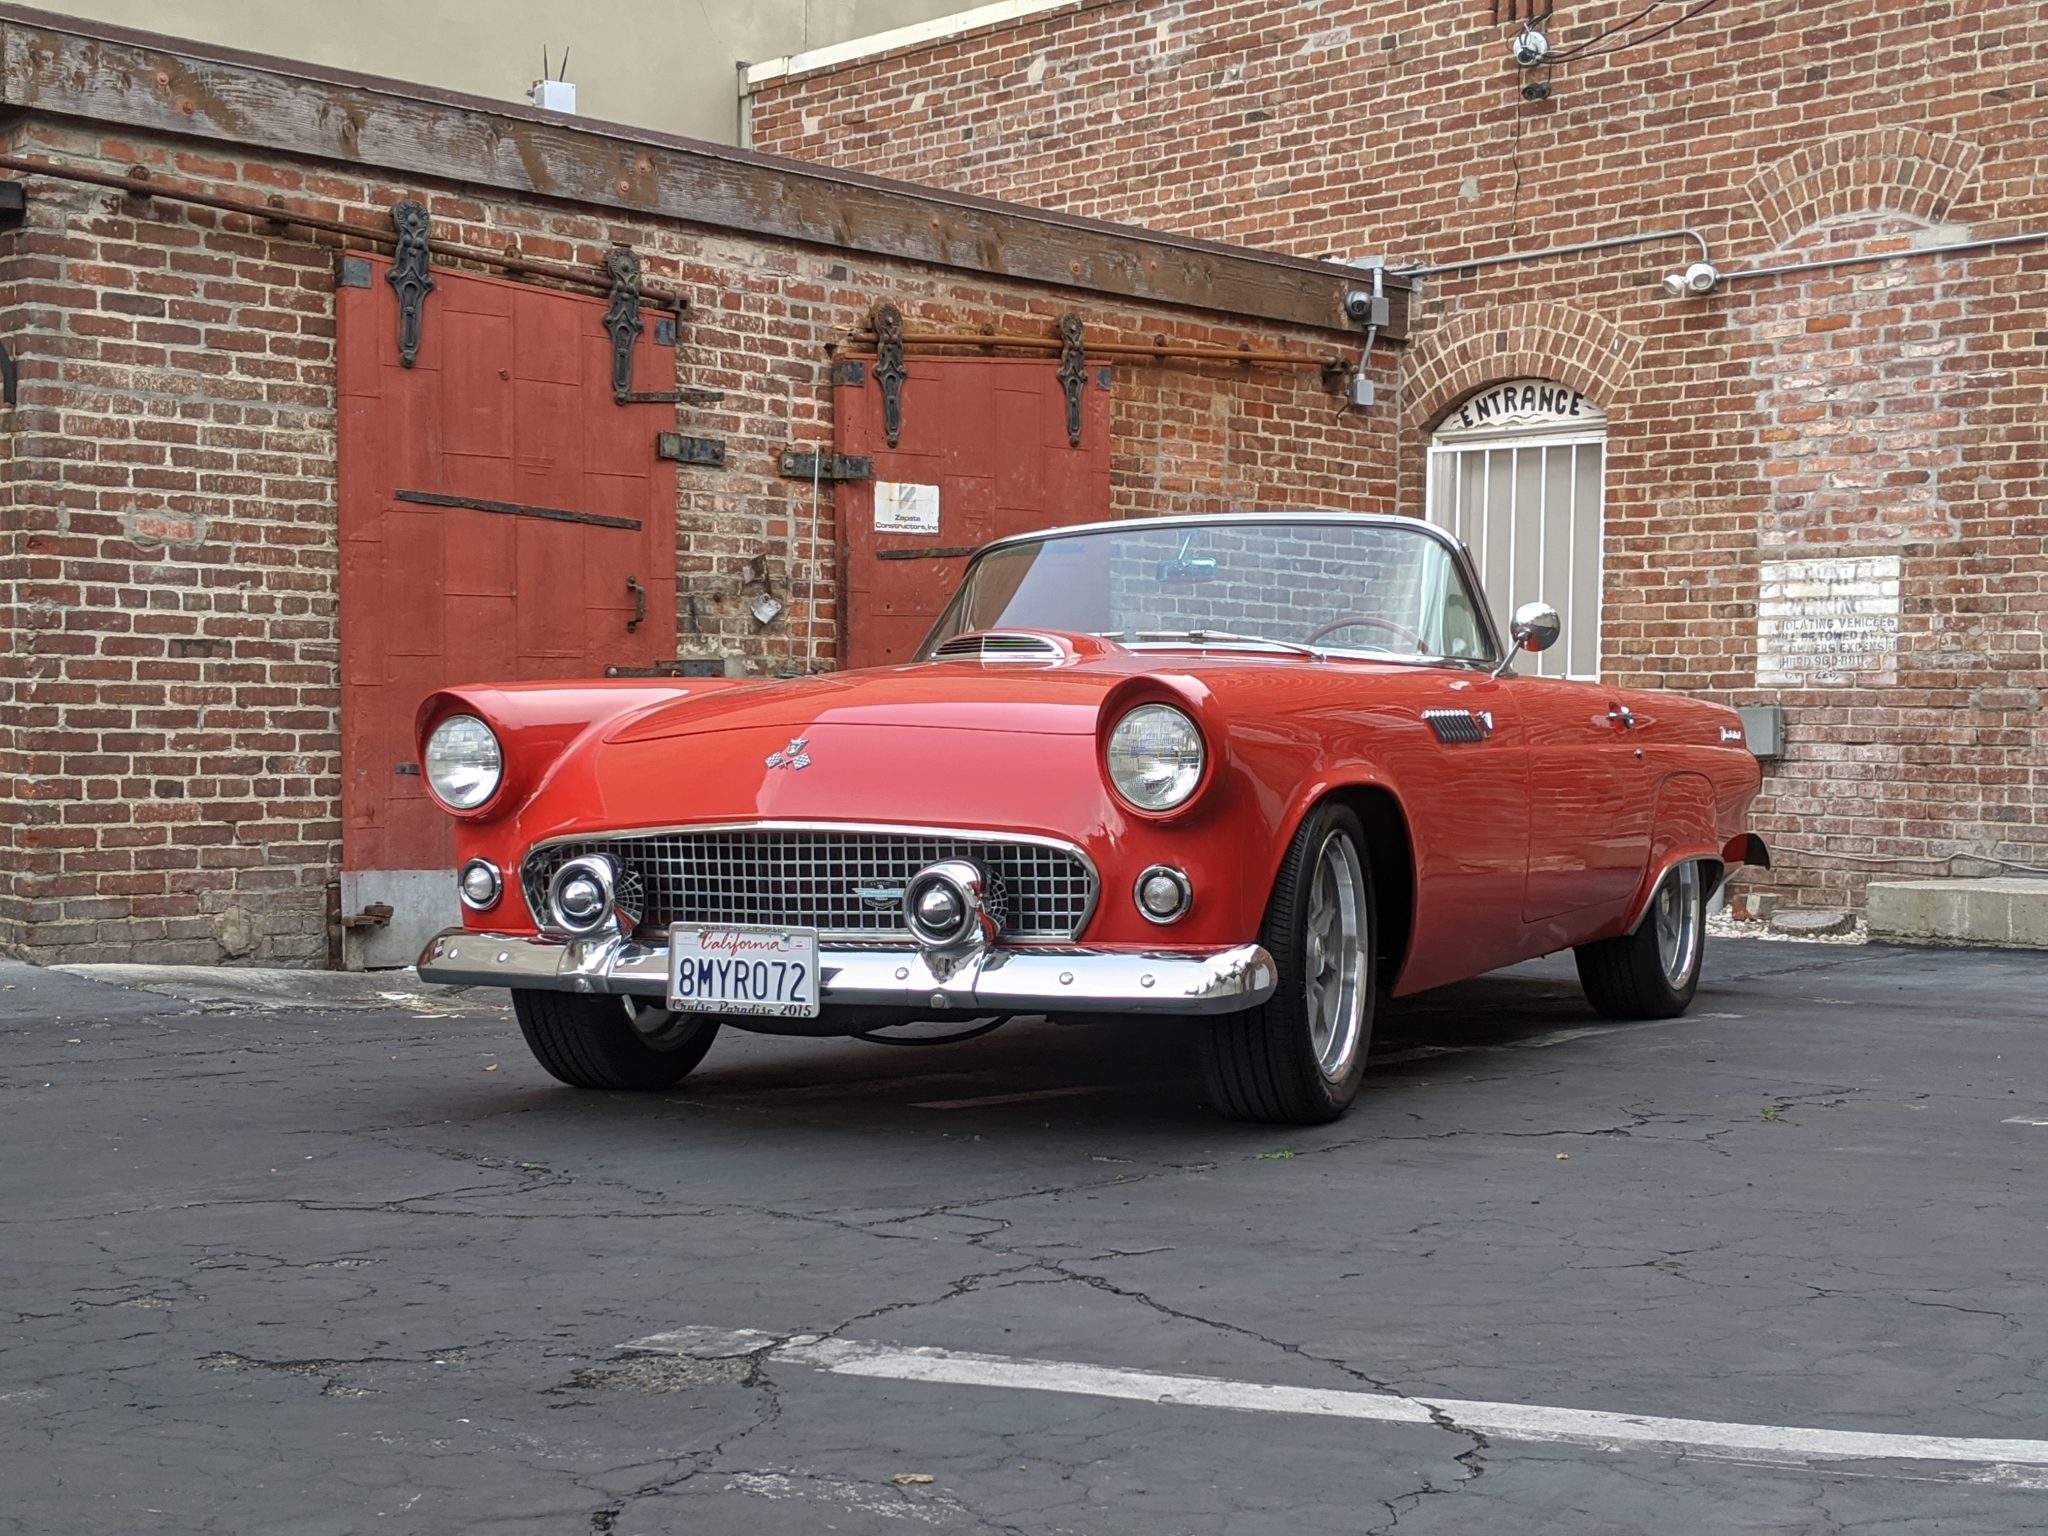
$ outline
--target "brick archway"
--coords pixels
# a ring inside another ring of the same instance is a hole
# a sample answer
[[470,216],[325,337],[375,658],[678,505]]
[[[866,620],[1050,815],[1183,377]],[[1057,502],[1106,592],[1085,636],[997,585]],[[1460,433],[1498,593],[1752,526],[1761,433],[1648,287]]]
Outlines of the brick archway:
[[1405,384],[1404,428],[1417,440],[1435,426],[1456,404],[1489,384],[1516,378],[1543,378],[1569,386],[1609,409],[1623,394],[1641,346],[1640,339],[1598,315],[1553,302],[1533,301],[1462,313],[1444,322],[1408,353]]
[[1977,145],[1952,137],[1913,129],[1893,128],[1830,138],[1800,147],[1772,162],[1746,186],[1776,246],[1782,246],[1814,226],[1850,213],[1895,212],[1926,223],[1941,222],[1968,187],[1983,155]]

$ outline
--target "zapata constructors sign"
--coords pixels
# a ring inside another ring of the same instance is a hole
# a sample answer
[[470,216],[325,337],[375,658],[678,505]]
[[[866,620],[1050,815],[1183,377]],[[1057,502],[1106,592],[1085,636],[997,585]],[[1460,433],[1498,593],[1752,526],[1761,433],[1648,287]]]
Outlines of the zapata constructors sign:
[[1896,556],[1768,561],[1762,564],[1758,611],[1758,687],[1894,683],[1897,675],[1901,562]]

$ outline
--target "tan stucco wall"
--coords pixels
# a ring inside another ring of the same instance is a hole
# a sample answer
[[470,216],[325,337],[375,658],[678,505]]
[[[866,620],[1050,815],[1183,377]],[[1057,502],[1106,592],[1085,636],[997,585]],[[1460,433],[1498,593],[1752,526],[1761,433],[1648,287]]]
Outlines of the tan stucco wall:
[[578,87],[578,115],[724,142],[737,140],[737,65],[836,43],[962,10],[971,0],[681,0],[604,0],[575,6],[547,0],[356,0],[338,5],[302,0],[75,0],[45,6],[49,11],[510,101],[521,100],[541,69],[543,45],[552,61],[571,49],[568,76]]

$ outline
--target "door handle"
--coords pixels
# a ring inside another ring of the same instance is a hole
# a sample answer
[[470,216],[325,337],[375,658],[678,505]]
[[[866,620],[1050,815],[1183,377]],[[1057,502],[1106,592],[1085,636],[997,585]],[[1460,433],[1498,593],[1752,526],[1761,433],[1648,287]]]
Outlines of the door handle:
[[635,632],[646,617],[646,591],[635,577],[629,575],[626,579],[628,589],[634,600],[634,615],[625,625],[628,634]]
[[1632,711],[1628,706],[1619,703],[1611,704],[1607,717],[1610,723],[1622,729],[1633,730],[1637,724]]

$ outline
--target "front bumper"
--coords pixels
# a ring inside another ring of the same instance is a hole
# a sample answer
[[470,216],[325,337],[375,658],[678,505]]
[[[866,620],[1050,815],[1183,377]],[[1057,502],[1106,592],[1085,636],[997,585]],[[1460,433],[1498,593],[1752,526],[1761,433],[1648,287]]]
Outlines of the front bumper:
[[[1253,1007],[1270,997],[1278,981],[1273,959],[1255,943],[1206,952],[1123,952],[1064,947],[1052,950],[986,948],[953,955],[936,954],[913,945],[841,947],[820,944],[821,1004],[826,1008],[855,1005],[971,1013],[1221,1014]],[[613,936],[569,941],[452,929],[431,939],[418,960],[419,976],[427,983],[666,998],[669,973],[668,945]]]

